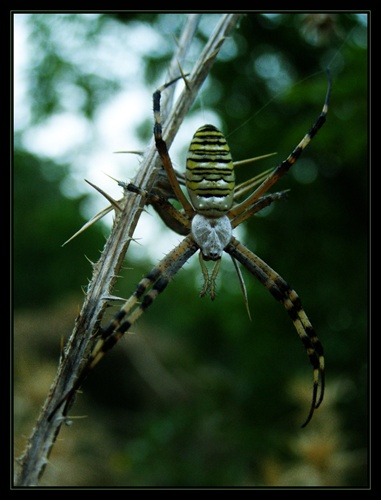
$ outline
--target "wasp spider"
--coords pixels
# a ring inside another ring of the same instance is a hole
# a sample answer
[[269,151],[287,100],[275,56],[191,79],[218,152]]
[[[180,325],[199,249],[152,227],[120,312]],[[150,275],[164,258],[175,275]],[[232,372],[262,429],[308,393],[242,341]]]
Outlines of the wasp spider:
[[[236,239],[233,235],[234,228],[272,202],[285,196],[285,192],[264,195],[289,170],[325,122],[329,102],[331,82],[329,77],[328,89],[322,111],[313,126],[287,158],[266,176],[246,199],[240,203],[235,203],[235,176],[231,153],[223,135],[214,125],[204,125],[197,130],[191,142],[187,158],[185,181],[189,199],[184,195],[173,167],[162,132],[160,105],[161,93],[178,79],[165,84],[153,94],[154,124],[154,136],[157,150],[167,176],[167,187],[171,193],[182,205],[182,211],[177,210],[159,190],[149,192],[130,183],[124,187],[146,198],[146,202],[152,204],[166,224],[185,238],[156,265],[138,284],[135,290],[107,327],[103,328],[98,342],[88,362],[73,388],[65,397],[58,406],[71,398],[94,366],[119,340],[153,302],[192,255],[198,251],[204,282],[201,295],[209,294],[212,300],[215,296],[215,283],[223,252],[229,253],[238,270],[235,260],[239,262],[263,284],[269,291],[286,309],[305,348],[313,369],[313,385],[311,406],[303,427],[310,421],[316,408],[321,404],[324,394],[324,365],[323,348],[303,308],[297,294],[278,273]],[[210,274],[204,261],[216,262]],[[245,288],[240,276],[241,286]]]

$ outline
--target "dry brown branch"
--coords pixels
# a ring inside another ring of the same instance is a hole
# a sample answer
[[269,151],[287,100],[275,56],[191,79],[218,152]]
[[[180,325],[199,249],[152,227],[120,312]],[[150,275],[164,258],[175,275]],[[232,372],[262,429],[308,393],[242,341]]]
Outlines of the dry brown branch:
[[[97,263],[93,264],[93,275],[88,287],[81,311],[76,319],[73,331],[61,356],[57,372],[34,428],[23,453],[18,462],[19,469],[15,486],[33,486],[37,485],[48,462],[49,455],[62,425],[66,419],[62,414],[62,407],[49,422],[48,417],[56,406],[70,390],[90,355],[97,340],[95,336],[107,305],[107,299],[111,294],[117,276],[124,259],[144,204],[143,198],[127,192],[121,203],[121,211],[115,214],[115,221],[109,238]],[[189,87],[184,89],[176,104],[170,113],[169,106],[174,88],[168,88],[163,104],[164,116],[167,116],[163,135],[169,148],[181,123],[198,93],[224,41],[235,26],[240,16],[236,14],[225,14],[217,17],[218,22],[212,35],[206,44],[203,51],[187,79]],[[188,21],[178,42],[178,47],[169,68],[168,81],[179,74],[179,64],[182,68],[186,55],[197,30],[199,15],[188,15]],[[154,182],[158,166],[155,146],[153,140],[133,183],[149,190]]]

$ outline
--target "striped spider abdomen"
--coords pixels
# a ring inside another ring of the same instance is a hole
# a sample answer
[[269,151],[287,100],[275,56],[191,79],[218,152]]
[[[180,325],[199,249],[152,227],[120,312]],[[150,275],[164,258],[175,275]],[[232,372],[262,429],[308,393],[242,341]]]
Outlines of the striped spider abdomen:
[[189,148],[186,164],[186,186],[193,206],[197,212],[208,217],[221,217],[232,207],[233,201],[235,182],[234,168],[232,158],[229,147],[224,136],[217,128],[212,125],[204,125],[198,129],[194,135]]

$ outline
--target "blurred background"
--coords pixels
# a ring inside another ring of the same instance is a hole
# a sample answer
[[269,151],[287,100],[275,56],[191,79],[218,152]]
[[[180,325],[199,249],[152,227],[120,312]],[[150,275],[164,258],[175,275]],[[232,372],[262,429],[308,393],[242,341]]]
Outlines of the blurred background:
[[[277,151],[275,157],[237,169],[238,183],[286,158],[321,112],[327,86],[326,66],[331,68],[333,87],[327,122],[290,173],[278,183],[277,190],[290,189],[289,197],[254,217],[237,230],[238,238],[276,270],[296,289],[325,349],[327,376],[326,398],[306,429],[300,428],[309,410],[313,372],[303,347],[284,308],[244,269],[252,321],[248,317],[235,272],[228,255],[222,262],[215,302],[198,296],[203,282],[197,258],[193,257],[159,299],[89,376],[71,411],[72,426],[62,428],[40,485],[52,486],[311,486],[366,487],[368,483],[368,261],[367,14],[249,14],[245,15],[225,45],[170,151],[176,168],[184,170],[187,147],[197,127],[211,121],[225,132],[235,161]],[[84,181],[85,177],[118,199],[123,193],[105,173],[124,181],[133,179],[139,167],[139,156],[113,153],[122,150],[144,150],[152,139],[152,92],[166,81],[166,70],[186,20],[186,14],[14,14],[14,165],[13,172],[14,434],[15,458],[22,453],[55,374],[61,347],[69,336],[92,270],[89,261],[97,261],[113,222],[108,216],[65,246],[60,246],[107,202]],[[151,209],[142,218],[135,234],[140,244],[132,244],[114,294],[128,298],[137,283],[180,238],[165,227]],[[184,72],[189,71],[218,20],[219,14],[203,14]]]

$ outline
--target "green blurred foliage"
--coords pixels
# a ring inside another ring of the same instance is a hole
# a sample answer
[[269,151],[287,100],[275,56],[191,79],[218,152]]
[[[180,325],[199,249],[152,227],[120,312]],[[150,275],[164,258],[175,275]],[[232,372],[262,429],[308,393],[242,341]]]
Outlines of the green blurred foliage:
[[[35,307],[53,303],[71,292],[76,292],[87,283],[91,266],[84,266],[84,257],[78,259],[78,252],[81,246],[77,241],[63,249],[61,247],[65,240],[86,222],[80,214],[81,205],[87,200],[85,195],[72,199],[65,198],[62,194],[60,186],[68,173],[68,165],[58,165],[49,160],[39,158],[24,150],[16,149],[14,155],[14,210],[13,214],[14,274],[14,307]],[[99,249],[103,239],[98,227],[86,236],[89,246],[88,256],[97,259],[97,253],[90,249],[94,248]]]
[[[308,412],[312,374],[305,352],[284,309],[244,270],[253,322],[249,322],[236,277],[228,258],[222,262],[217,300],[198,299],[202,276],[197,266],[189,263],[125,339],[108,354],[86,382],[71,413],[89,415],[61,433],[64,440],[56,444],[42,483],[47,485],[126,486],[340,486],[363,487],[367,485],[368,404],[367,399],[367,262],[368,250],[367,37],[365,23],[355,14],[340,14],[319,19],[297,14],[263,15],[247,14],[213,68],[209,81],[191,113],[203,106],[214,109],[220,117],[236,160],[276,151],[279,155],[238,171],[238,181],[285,158],[304,135],[321,110],[327,86],[326,66],[331,65],[333,89],[327,122],[289,175],[280,181],[278,189],[291,189],[288,199],[247,222],[239,237],[296,288],[325,348],[327,368],[327,397],[306,430],[299,427]],[[94,259],[104,243],[99,228],[93,227],[62,251],[58,246],[82,224],[79,214],[82,198],[66,200],[59,188],[69,168],[49,163],[16,148],[14,172],[14,275],[15,305],[34,309],[15,333],[22,362],[36,367],[35,359],[46,359],[52,378],[60,334],[65,337],[71,332],[49,327],[68,312],[49,305],[82,286],[90,276],[91,266],[84,266],[84,254]],[[32,15],[35,49],[29,77],[31,96],[44,86],[33,106],[33,121],[40,122],[61,108],[59,87],[66,78],[83,88],[85,95],[81,110],[89,119],[96,114],[98,104],[118,89],[119,84],[94,75],[85,75],[65,57],[65,42],[54,35],[54,26],[42,15]],[[178,14],[124,14],[95,15],[93,23],[84,22],[83,15],[53,16],[69,30],[82,30],[84,48],[98,42],[103,30],[114,23],[126,30],[140,22],[163,34],[160,48],[143,58],[148,83],[162,74],[173,52],[174,42],[167,34],[170,26],[175,37],[179,36],[185,17]],[[127,296],[153,263],[127,260],[127,269],[117,285],[117,295]],[[26,435],[49,384],[26,405],[22,405],[16,419]],[[205,40],[215,23],[216,15],[206,15],[199,28],[199,40]],[[16,363],[16,385],[22,384],[26,369]],[[38,318],[36,331],[27,331],[32,317]],[[53,354],[43,356],[45,342],[52,346]],[[30,351],[26,337],[33,337],[35,351]],[[152,117],[146,116],[145,123],[152,127]],[[32,393],[23,387],[27,400]]]

